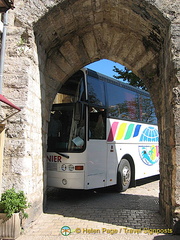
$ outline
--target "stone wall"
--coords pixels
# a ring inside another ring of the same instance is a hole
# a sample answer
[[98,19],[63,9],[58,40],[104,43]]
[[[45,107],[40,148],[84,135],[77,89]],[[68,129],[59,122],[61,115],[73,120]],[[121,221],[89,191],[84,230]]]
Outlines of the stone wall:
[[[155,0],[140,1],[136,0],[76,0],[70,1],[66,0],[28,1],[20,0],[15,3],[16,9],[9,11],[9,20],[3,94],[23,110],[6,122],[6,134],[3,176],[3,189],[14,186],[18,189],[24,190],[32,204],[29,219],[33,219],[41,212],[46,189],[46,149],[48,121],[52,102],[60,86],[71,75],[82,67],[97,60],[105,58],[125,65],[144,80],[155,104],[160,134],[161,173],[160,190],[160,206],[167,223],[171,225],[176,216],[180,206],[180,187],[179,183],[180,175],[180,157],[179,141],[180,137],[179,124],[179,75],[179,22],[180,18],[179,9],[179,1]],[[4,108],[4,115],[10,109]]]

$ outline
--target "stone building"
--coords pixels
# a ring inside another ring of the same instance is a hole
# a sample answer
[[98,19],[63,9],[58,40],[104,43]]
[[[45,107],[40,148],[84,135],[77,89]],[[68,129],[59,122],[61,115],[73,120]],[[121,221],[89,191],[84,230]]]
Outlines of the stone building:
[[[42,212],[46,194],[46,157],[48,124],[52,103],[59,88],[70,76],[82,67],[92,62],[102,59],[109,59],[122,64],[133,70],[136,75],[143,79],[152,97],[156,110],[160,135],[160,176],[160,210],[168,224],[172,225],[174,220],[180,219],[180,105],[180,42],[179,38],[180,6],[179,0],[95,0],[38,0],[34,1],[20,0],[15,2],[15,10],[9,10],[9,19],[3,83],[3,94],[15,104],[21,108],[20,112],[6,121],[4,157],[3,162],[2,190],[15,186],[18,189],[24,190],[32,204],[29,220],[34,219]],[[1,107],[1,116],[6,115],[10,109]]]

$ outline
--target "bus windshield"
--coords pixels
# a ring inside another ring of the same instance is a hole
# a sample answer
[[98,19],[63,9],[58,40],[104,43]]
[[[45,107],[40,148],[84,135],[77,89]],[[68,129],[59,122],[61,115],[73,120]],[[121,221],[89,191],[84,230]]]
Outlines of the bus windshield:
[[85,101],[84,73],[81,71],[73,77],[73,76],[63,85],[58,94],[55,100],[56,103],[52,107],[49,125],[48,132],[48,152],[79,152],[84,150],[85,146],[85,119],[84,104],[80,102]]

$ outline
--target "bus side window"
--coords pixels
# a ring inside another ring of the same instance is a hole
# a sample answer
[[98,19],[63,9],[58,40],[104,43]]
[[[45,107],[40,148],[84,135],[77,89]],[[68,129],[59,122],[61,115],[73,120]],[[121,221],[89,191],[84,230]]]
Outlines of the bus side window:
[[88,95],[89,103],[91,104],[95,104],[101,106],[105,106],[105,89],[104,89],[105,87],[104,82],[99,80],[100,79],[98,79],[90,76],[89,75],[87,79],[88,81]]
[[92,107],[90,108],[89,117],[89,138],[92,139],[105,139],[105,118],[106,114],[105,113],[105,109],[100,109]]
[[157,124],[157,119],[155,114],[155,110],[152,102],[150,98],[151,97],[140,96],[140,120],[146,123]]

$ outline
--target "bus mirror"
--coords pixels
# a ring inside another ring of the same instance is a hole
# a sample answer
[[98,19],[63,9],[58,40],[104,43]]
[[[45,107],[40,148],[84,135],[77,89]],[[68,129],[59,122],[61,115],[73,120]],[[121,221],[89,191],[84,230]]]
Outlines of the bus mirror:
[[82,105],[80,102],[76,102],[75,104],[74,117],[75,122],[76,121],[80,121],[81,117],[81,113]]

